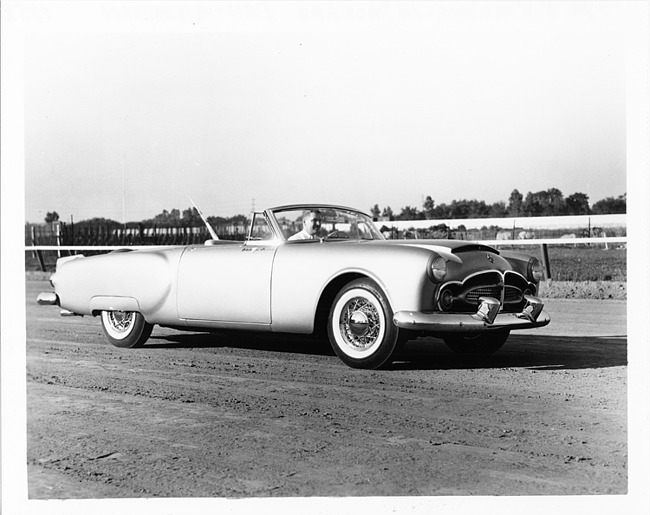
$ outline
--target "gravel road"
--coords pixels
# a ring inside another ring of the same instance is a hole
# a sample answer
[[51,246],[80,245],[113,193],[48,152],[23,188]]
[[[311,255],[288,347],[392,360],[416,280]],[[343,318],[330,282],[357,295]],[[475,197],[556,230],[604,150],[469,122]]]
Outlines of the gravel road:
[[118,349],[105,343],[98,318],[60,318],[58,308],[37,306],[34,298],[48,283],[27,281],[27,456],[30,499],[67,499],[157,497],[252,497],[626,494],[627,488],[627,349],[625,301],[548,301],[552,324],[542,330],[513,333],[505,347],[492,358],[471,359],[454,356],[441,341],[429,338],[408,343],[399,359],[389,370],[371,371],[348,369],[325,344],[302,337],[223,333],[185,333],[156,327],[147,345],[141,349]]

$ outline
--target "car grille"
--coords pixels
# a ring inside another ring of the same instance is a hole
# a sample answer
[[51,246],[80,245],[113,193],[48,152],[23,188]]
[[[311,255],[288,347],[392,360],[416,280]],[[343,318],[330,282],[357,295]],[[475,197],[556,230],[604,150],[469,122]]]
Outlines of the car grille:
[[514,303],[519,302],[523,299],[523,294],[521,290],[515,287],[506,286],[504,298],[504,303]]
[[444,308],[438,303],[439,308],[449,312],[475,312],[480,303],[479,297],[492,297],[502,302],[502,311],[507,312],[517,312],[524,308],[524,292],[535,292],[535,287],[531,284],[521,275],[513,271],[503,272],[491,270],[471,276],[461,283],[451,283],[443,285],[439,292],[447,290],[452,294],[453,298],[451,304]]
[[466,294],[466,298],[467,302],[473,303],[478,301],[480,297],[492,297],[500,300],[501,296],[501,288],[497,286],[492,287],[483,287],[474,289],[470,291]]

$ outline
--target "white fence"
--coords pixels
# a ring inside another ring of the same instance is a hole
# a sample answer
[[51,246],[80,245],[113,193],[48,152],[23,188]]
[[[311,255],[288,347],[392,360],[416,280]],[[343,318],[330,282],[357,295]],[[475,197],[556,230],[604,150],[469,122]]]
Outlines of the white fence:
[[427,220],[383,221],[374,222],[378,226],[393,227],[401,231],[411,229],[425,229],[436,225],[443,224],[453,229],[462,225],[467,229],[479,229],[483,227],[498,227],[508,230],[514,228],[524,230],[555,229],[564,229],[568,231],[585,229],[591,227],[609,228],[618,227],[626,227],[626,214],[616,214],[614,215],[591,215],[536,217],[504,218],[445,219]]
[[493,246],[506,245],[562,245],[585,244],[603,244],[607,245],[611,243],[616,243],[623,244],[627,243],[627,237],[605,237],[595,238],[573,238],[569,239],[563,238],[550,238],[519,240],[502,240],[476,240],[484,244]]
[[[594,244],[627,243],[627,236],[607,236],[607,232],[603,231],[603,237],[578,237],[570,231],[582,232],[586,229],[596,227],[607,229],[626,227],[626,214],[617,214],[615,215],[593,215],[538,217],[504,218],[448,219],[392,221],[380,221],[374,222],[378,229],[386,227],[402,231],[407,231],[413,229],[427,229],[437,225],[444,224],[454,230],[462,225],[467,229],[479,229],[485,227],[500,227],[503,232],[498,239],[474,239],[469,241],[479,241],[488,245],[556,245],[579,244]],[[83,250],[108,251],[128,247],[123,245],[107,246],[26,246],[25,251],[79,251]],[[567,234],[561,238],[531,238],[532,231],[541,229],[566,230]],[[153,246],[127,246],[132,249],[151,249]],[[521,236],[527,232],[526,238]],[[516,233],[519,237],[512,238]]]

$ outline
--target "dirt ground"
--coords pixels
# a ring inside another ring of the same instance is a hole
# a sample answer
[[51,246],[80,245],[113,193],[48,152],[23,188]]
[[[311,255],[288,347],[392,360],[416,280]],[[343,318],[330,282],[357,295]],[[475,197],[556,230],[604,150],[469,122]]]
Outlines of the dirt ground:
[[389,370],[369,371],[348,369],[325,344],[302,337],[279,335],[185,333],[156,327],[145,348],[119,349],[105,343],[98,318],[61,318],[56,307],[37,306],[34,300],[39,291],[49,289],[44,281],[27,281],[27,456],[30,499],[60,499],[182,497],[252,498],[261,497],[586,495],[624,494],[628,491],[627,364],[626,303],[621,301],[551,300],[546,304],[553,320],[546,329],[513,333],[505,347],[492,358],[462,358],[450,352],[442,341],[430,338],[408,343],[399,359]]

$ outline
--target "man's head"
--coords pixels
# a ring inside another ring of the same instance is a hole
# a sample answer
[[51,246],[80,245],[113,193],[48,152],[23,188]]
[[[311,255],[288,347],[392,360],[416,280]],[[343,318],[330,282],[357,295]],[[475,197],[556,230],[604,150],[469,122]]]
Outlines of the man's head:
[[312,235],[314,235],[318,233],[321,227],[322,217],[319,211],[306,211],[303,215],[303,227],[305,231]]

